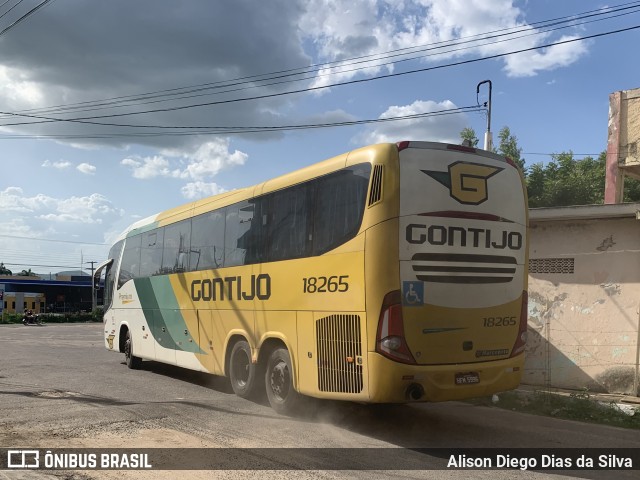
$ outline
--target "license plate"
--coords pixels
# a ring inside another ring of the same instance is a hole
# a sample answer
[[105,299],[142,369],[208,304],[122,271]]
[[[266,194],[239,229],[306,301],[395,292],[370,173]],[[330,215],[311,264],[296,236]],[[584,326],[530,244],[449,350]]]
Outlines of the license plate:
[[479,375],[477,372],[468,372],[464,373],[459,373],[455,374],[455,385],[463,385],[476,384],[480,382]]

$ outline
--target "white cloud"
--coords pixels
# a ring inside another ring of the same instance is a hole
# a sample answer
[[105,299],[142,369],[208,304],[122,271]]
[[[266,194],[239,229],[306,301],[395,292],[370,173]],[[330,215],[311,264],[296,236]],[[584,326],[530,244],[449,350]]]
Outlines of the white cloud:
[[[250,9],[245,2],[190,1],[188,7],[170,2],[148,14],[155,4],[148,0],[127,3],[114,0],[96,7],[92,2],[61,3],[54,9],[45,9],[30,21],[31,28],[4,37],[0,61],[0,110],[12,111],[75,104],[91,100],[173,89],[188,84],[210,84],[272,71],[275,64],[282,71],[314,63],[340,61],[344,59],[422,46],[517,26],[538,32],[526,22],[523,3],[510,0],[277,0],[252,3]],[[113,122],[140,126],[147,124],[166,126],[222,126],[267,125],[283,115],[282,111],[298,102],[299,96],[163,112],[159,111],[150,116],[121,117]],[[3,126],[1,130],[32,135],[67,134],[74,138],[57,139],[75,146],[126,145],[136,144],[162,148],[191,149],[194,137],[171,135],[124,137],[101,134],[119,132],[112,127],[78,123],[46,122],[28,125]],[[174,165],[173,159],[151,152],[148,158],[132,158],[141,163],[134,172],[138,179],[175,175],[200,181],[227,165],[244,163],[242,153],[226,155],[222,161],[192,157],[183,165]],[[509,76],[526,76],[572,64],[584,55],[589,44],[574,43],[501,59]],[[156,95],[123,111],[119,102],[102,105],[99,111],[83,107],[72,113],[82,116],[119,114],[134,110],[171,107],[232,98],[236,93],[219,97],[220,90],[201,88],[178,100]],[[422,51],[425,63],[458,57],[496,54],[519,48],[531,48],[559,37],[555,32],[505,42],[434,55],[438,50]],[[343,71],[339,65],[325,68],[306,84],[325,85],[332,82],[392,71],[397,67],[383,64],[401,57],[377,59],[348,68],[369,67],[365,70]],[[291,87],[277,82],[267,86],[243,85],[253,89],[237,96],[279,93]],[[204,150],[219,144],[218,138],[203,134],[198,141]],[[238,26],[238,17],[250,27],[251,35]],[[120,3],[128,5],[126,18],[121,15]],[[90,140],[76,137],[83,134],[92,134]],[[171,163],[166,171],[163,161]]]
[[[59,105],[76,105],[78,109],[66,110],[61,114],[66,117],[118,114],[133,110],[169,107],[217,100],[215,83],[277,69],[289,69],[312,63],[301,42],[298,24],[304,2],[300,0],[272,0],[268,2],[216,2],[194,0],[185,5],[165,1],[161,8],[152,0],[125,1],[113,0],[97,7],[86,2],[74,6],[62,1],[56,9],[44,9],[29,20],[29,29],[19,29],[3,38],[0,59],[0,111],[14,111],[44,108]],[[204,108],[191,108],[174,112],[157,112],[152,116],[136,116],[120,118],[113,121],[135,126],[151,123],[164,126],[183,125],[226,125],[267,124],[287,100],[274,98],[268,102],[248,102]],[[13,133],[35,135],[70,135],[57,141],[78,147],[106,145],[123,147],[133,144],[162,148],[190,146],[192,136],[154,136],[120,137],[118,127],[56,122],[33,123],[31,119],[18,118],[14,123],[25,122],[32,124],[0,127]],[[118,102],[102,105],[98,112],[80,103],[88,101],[126,96],[208,83],[215,87],[191,92],[191,98],[178,100],[158,96],[124,110]],[[286,85],[262,85],[256,91],[259,95],[285,91]],[[238,19],[251,28],[238,28]],[[201,143],[215,137],[203,134]],[[93,136],[86,139],[78,138],[84,134]],[[126,5],[127,15],[123,17],[122,10]]]
[[31,81],[28,74],[18,68],[14,68],[4,65],[0,65],[0,96],[4,98],[12,107],[19,108],[25,108],[34,106],[43,100],[44,95],[39,83]]
[[126,158],[121,161],[121,164],[128,167],[132,170],[134,178],[143,179],[148,179],[160,176],[171,176],[169,169],[169,161],[161,156],[154,156],[143,158]]
[[33,197],[25,197],[23,189],[19,187],[9,187],[0,192],[0,211],[5,212],[11,211],[15,212],[32,213],[44,209],[48,209],[55,208],[55,199],[41,194],[39,194]]
[[[366,144],[389,142],[396,142],[405,140],[424,141],[436,141],[448,143],[460,143],[459,133],[467,124],[466,117],[462,114],[456,114],[379,123],[367,127],[363,133],[354,138],[354,142]],[[457,108],[455,104],[449,100],[440,102],[417,100],[411,104],[403,106],[391,106],[377,118],[381,119],[434,112]]]
[[227,191],[215,183],[209,183],[198,181],[196,182],[191,182],[182,187],[181,190],[183,196],[188,199],[196,199],[218,194]]
[[94,175],[97,169],[96,167],[90,164],[86,163],[80,163],[76,168],[82,173],[88,175]]
[[229,152],[229,139],[215,139],[215,140],[204,143],[197,148],[193,153],[188,152],[181,155],[189,160],[187,167],[181,172],[180,177],[196,180],[213,177],[223,169],[241,165],[245,163],[248,157],[246,153],[236,150],[233,152]]
[[[315,85],[320,86],[361,75],[370,75],[393,71],[394,66],[384,64],[403,58],[398,55],[387,58],[373,58],[365,63],[366,55],[390,51],[417,51],[417,47],[426,46],[430,48],[413,56],[423,55],[424,62],[441,62],[451,58],[471,55],[475,57],[493,55],[537,46],[555,39],[548,33],[543,35],[524,21],[524,12],[514,5],[513,0],[363,0],[357,3],[350,0],[308,0],[305,13],[300,20],[301,31],[313,44],[324,61],[335,62],[345,58],[364,57],[357,65],[348,66],[339,64],[324,68],[317,75]],[[545,52],[534,51],[504,57],[505,72],[513,77],[534,75],[539,72],[569,65],[582,57],[587,47],[579,42],[551,48]],[[438,48],[437,42],[466,38],[493,31],[508,29],[519,26],[520,32],[511,37],[494,38],[475,43],[462,44],[457,47]],[[371,67],[358,73],[354,67]]]
[[186,179],[201,183],[212,178],[224,169],[242,165],[246,162],[248,155],[238,150],[233,151],[229,150],[229,139],[217,138],[198,145],[181,149],[162,149],[159,155],[142,158],[131,157],[123,159],[120,163],[131,169],[134,177],[140,179],[149,179],[158,177]]
[[56,198],[41,194],[30,197],[24,195],[24,191],[18,187],[10,187],[0,192],[0,208],[3,212],[12,211],[18,213],[30,214],[37,219],[60,222],[71,222],[91,224],[96,223],[102,223],[104,219],[121,216],[122,212],[115,208],[107,198],[100,194],[95,193],[88,196],[80,197],[73,196],[65,199]]
[[[546,71],[570,65],[588,53],[586,42],[575,42],[549,47],[543,50],[538,50],[511,56],[506,60],[506,70],[509,76],[516,77],[522,77],[533,76],[542,71]],[[564,36],[560,40],[569,40],[578,37],[572,36],[570,37]]]
[[42,165],[44,167],[50,167],[58,169],[65,169],[71,166],[71,162],[67,161],[60,161],[52,162],[49,160],[45,160]]

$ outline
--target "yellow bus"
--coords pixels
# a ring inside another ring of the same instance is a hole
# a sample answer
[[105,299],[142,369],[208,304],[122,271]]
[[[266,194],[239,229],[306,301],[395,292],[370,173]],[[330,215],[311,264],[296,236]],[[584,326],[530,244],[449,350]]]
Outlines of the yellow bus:
[[183,205],[132,224],[110,249],[109,258],[95,273],[105,269],[104,334],[106,349],[124,353],[129,368],[140,368],[143,358],[228,377],[236,394],[248,398],[265,391],[271,405],[279,414],[293,411],[302,396],[376,403],[439,401],[477,397],[518,387],[522,373],[527,329],[527,202],[522,173],[510,159],[465,146],[413,141],[364,147],[249,188],[232,191]]

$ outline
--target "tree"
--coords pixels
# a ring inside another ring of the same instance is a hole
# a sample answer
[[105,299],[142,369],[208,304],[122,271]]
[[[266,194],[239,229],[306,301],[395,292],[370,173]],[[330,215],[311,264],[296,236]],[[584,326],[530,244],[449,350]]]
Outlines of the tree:
[[526,171],[525,160],[521,158],[522,148],[519,147],[517,141],[517,137],[511,134],[509,127],[505,126],[498,132],[499,144],[497,150],[498,154],[511,158],[523,171]]
[[580,160],[574,159],[572,152],[565,152],[551,156],[553,160],[544,165],[539,163],[530,167],[527,177],[527,184],[530,207],[551,207],[575,205],[602,204],[604,199],[605,172],[606,152],[602,152],[597,159],[586,157]]
[[5,267],[6,266],[2,263],[0,263],[0,275],[12,275],[12,271]]
[[[525,168],[525,160],[521,158],[522,150],[518,145],[517,138],[511,134],[509,127],[505,126],[499,131],[497,153],[510,158],[523,169],[527,187],[530,207],[550,207],[595,204],[603,204],[604,198],[606,152],[602,152],[596,159],[590,156],[581,159],[575,159],[571,151],[552,155],[552,160],[545,164],[537,163]],[[640,202],[640,180],[626,177],[624,181],[624,191],[623,202]],[[473,145],[477,145],[478,140],[473,129],[468,127],[460,131],[460,137],[471,141]]]
[[24,270],[24,269],[19,273],[16,275],[23,276],[35,276],[37,275],[33,272],[32,272],[30,268],[28,270]]
[[469,142],[470,146],[474,147],[474,148],[478,146],[479,141],[473,128],[467,127],[465,127],[460,133],[460,137],[463,143],[466,139]]
[[[498,132],[499,144],[497,149],[494,148],[493,151],[502,155],[510,158],[525,172],[525,160],[521,158],[522,148],[519,147],[517,141],[517,137],[511,134],[509,127],[505,126]],[[462,141],[468,141],[473,148],[478,147],[479,140],[474,129],[466,126],[460,133],[460,137]]]
[[624,181],[624,191],[623,202],[636,202],[640,201],[640,180],[634,179],[627,176]]

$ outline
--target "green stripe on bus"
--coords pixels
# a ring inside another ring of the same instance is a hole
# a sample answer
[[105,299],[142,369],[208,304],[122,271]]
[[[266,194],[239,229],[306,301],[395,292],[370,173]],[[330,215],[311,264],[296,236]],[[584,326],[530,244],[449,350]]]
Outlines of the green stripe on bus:
[[[158,343],[167,348],[201,354],[207,353],[199,348],[197,341],[197,333],[193,342],[188,341],[192,337],[181,312],[170,282],[168,276],[157,276],[146,278],[139,278],[134,280],[135,285],[145,317],[155,339],[163,339]],[[189,331],[189,335],[185,335],[185,331]]]

